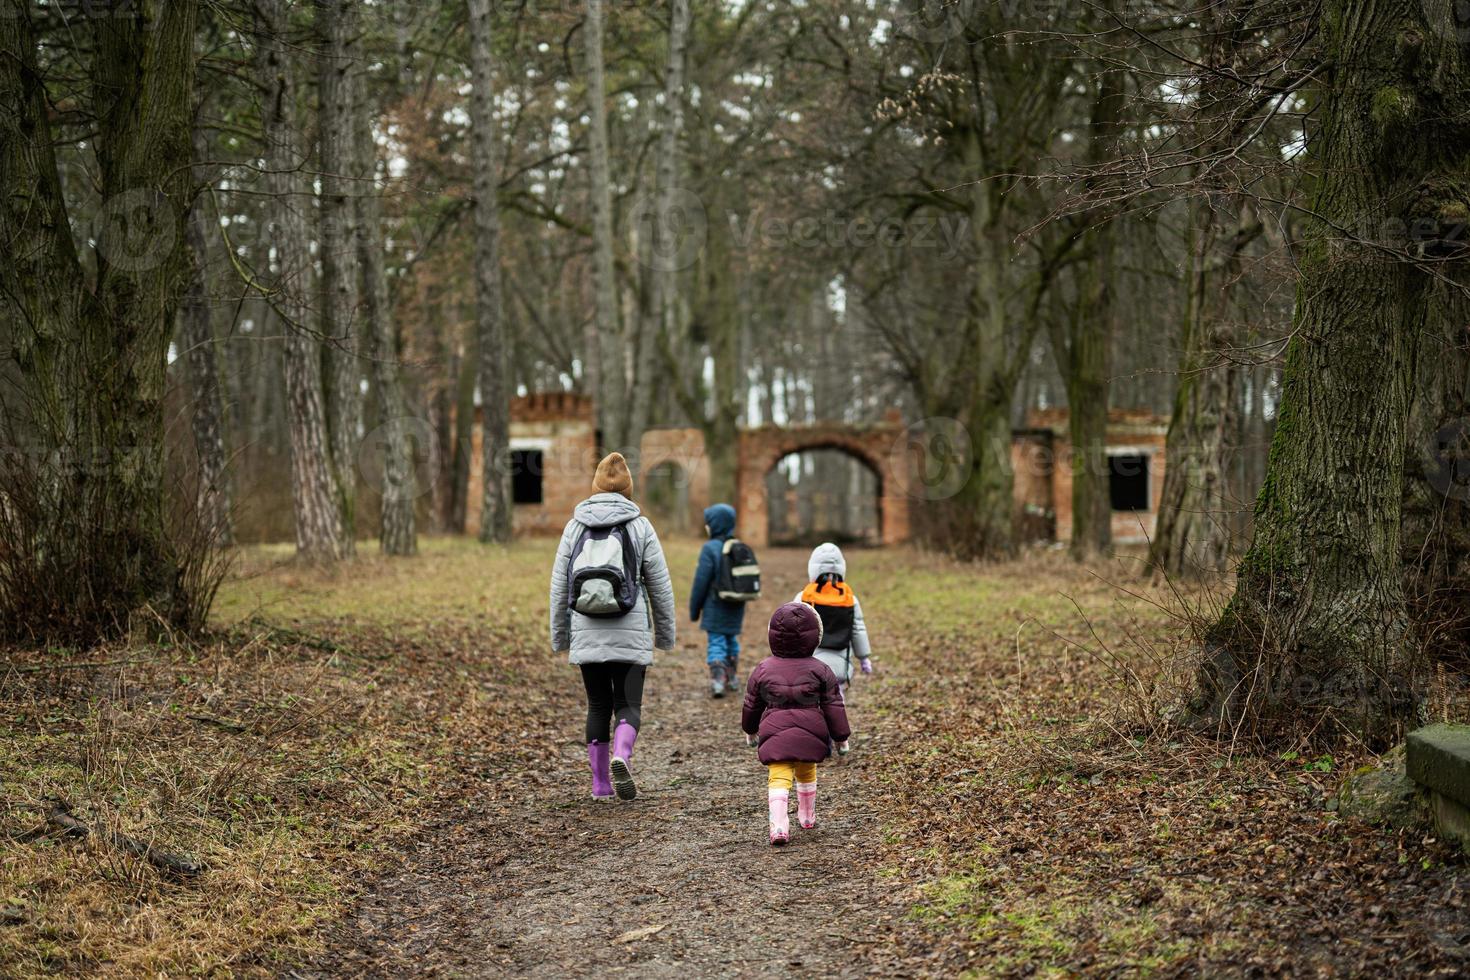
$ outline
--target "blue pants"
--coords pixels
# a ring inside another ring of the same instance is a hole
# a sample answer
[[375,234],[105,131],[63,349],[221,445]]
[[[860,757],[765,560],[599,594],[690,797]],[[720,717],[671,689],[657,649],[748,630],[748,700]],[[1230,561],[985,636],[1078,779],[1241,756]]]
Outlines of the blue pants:
[[726,661],[737,662],[740,651],[739,635],[711,632],[707,632],[708,645],[707,650],[707,664],[718,664]]

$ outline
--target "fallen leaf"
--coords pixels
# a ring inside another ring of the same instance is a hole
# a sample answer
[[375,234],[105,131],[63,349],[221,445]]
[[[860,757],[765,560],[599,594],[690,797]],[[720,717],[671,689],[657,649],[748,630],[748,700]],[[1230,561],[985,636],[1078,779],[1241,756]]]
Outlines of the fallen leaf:
[[622,944],[634,942],[653,936],[667,927],[667,923],[643,927],[625,932],[611,941],[615,944]]

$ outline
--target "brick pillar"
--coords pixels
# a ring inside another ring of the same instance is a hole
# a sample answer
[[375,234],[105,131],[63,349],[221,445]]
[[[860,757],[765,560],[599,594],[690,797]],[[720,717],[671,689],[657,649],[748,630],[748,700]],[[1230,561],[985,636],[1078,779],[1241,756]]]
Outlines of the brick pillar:
[[765,547],[769,542],[768,510],[765,489],[765,476],[775,461],[762,431],[742,431],[739,435],[739,464],[737,472],[737,534],[753,547]]
[[881,463],[880,530],[883,545],[894,545],[906,542],[910,537],[910,507],[912,502],[913,476],[912,470],[913,460],[907,440],[903,438],[903,430],[890,412],[886,419],[888,423],[869,438],[870,458]]

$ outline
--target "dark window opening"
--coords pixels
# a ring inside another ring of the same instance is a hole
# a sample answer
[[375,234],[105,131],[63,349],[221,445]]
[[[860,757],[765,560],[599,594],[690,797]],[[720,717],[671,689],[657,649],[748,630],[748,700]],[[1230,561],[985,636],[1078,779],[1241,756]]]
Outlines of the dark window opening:
[[543,450],[517,450],[513,449],[511,453],[512,473],[512,491],[514,504],[539,504],[543,502]]
[[1109,487],[1112,510],[1129,512],[1146,511],[1150,509],[1149,477],[1148,470],[1149,456],[1145,454],[1109,455]]

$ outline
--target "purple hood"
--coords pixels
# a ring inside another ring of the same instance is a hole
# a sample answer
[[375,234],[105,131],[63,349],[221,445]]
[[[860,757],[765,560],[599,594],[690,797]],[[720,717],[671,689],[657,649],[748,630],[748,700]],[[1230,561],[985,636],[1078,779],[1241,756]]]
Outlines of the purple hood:
[[797,658],[810,657],[818,647],[822,636],[822,624],[819,616],[811,606],[800,602],[790,602],[779,607],[772,616],[768,629],[768,644],[774,656],[785,658]]

